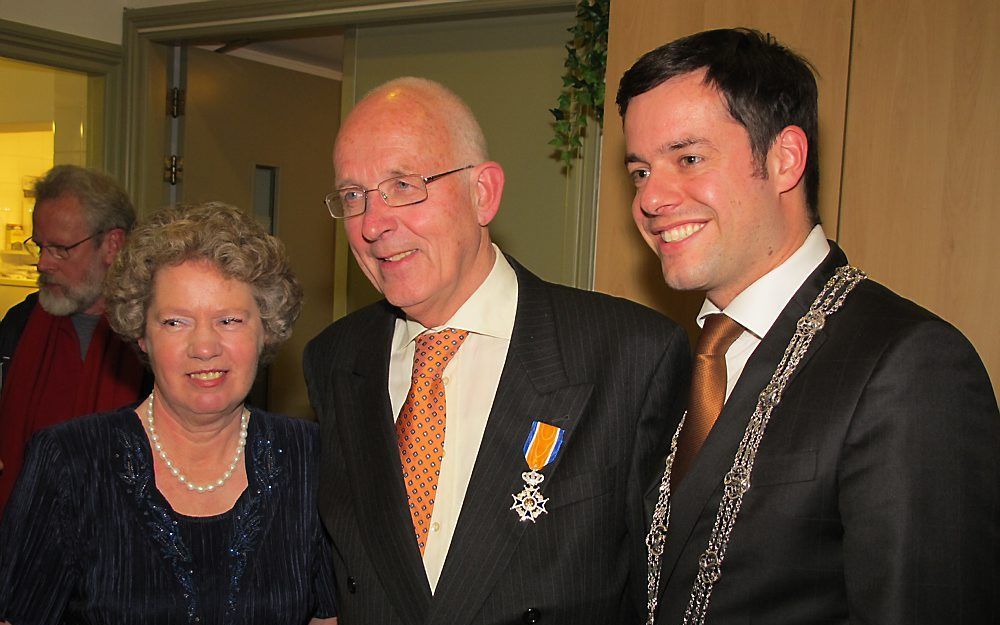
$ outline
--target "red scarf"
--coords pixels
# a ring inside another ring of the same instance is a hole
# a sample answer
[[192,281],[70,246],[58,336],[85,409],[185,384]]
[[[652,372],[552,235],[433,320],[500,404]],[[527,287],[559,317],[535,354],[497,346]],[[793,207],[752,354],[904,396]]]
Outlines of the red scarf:
[[112,410],[138,400],[143,376],[143,367],[134,351],[111,331],[105,318],[101,317],[93,333],[85,360],[81,360],[79,340],[70,316],[53,316],[37,304],[31,314],[12,358],[0,401],[0,460],[5,465],[0,477],[0,515],[5,506],[21,468],[25,446],[34,432],[77,416]]

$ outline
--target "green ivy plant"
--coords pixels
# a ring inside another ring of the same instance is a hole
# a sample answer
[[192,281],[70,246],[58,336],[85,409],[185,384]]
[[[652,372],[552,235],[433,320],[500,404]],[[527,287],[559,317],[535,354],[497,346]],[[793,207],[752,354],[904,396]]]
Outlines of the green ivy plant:
[[548,143],[556,148],[556,155],[569,169],[578,155],[589,119],[594,119],[602,128],[603,122],[610,0],[580,0],[577,6],[576,24],[568,30],[573,37],[565,46],[567,53],[562,89],[558,99],[558,108],[549,109],[555,120],[554,125],[554,138]]

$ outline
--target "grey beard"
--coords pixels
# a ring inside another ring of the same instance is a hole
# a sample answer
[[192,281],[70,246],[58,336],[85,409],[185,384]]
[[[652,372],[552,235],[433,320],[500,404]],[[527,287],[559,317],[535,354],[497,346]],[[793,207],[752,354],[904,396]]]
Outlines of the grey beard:
[[[91,307],[101,296],[103,285],[101,279],[89,280],[81,286],[73,288],[62,287],[66,295],[58,295],[46,286],[47,279],[43,275],[39,277],[39,291],[38,300],[43,309],[50,314],[56,316],[69,316],[83,311]],[[89,279],[94,277],[88,275]]]

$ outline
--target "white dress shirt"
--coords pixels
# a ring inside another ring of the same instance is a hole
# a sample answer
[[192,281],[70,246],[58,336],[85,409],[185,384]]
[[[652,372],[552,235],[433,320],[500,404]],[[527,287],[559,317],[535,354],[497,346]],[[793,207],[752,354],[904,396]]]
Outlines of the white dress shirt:
[[433,594],[441,573],[459,516],[507,355],[516,314],[518,285],[514,270],[495,244],[496,261],[493,268],[483,283],[446,323],[430,330],[412,319],[398,319],[395,325],[390,358],[388,384],[393,413],[397,419],[410,386],[416,337],[422,333],[449,328],[468,331],[469,335],[443,371],[446,399],[446,418],[444,452],[430,527],[423,557],[426,574]]
[[830,247],[822,227],[818,224],[812,230],[798,250],[780,265],[760,278],[735,297],[725,310],[721,310],[706,297],[697,320],[698,325],[703,328],[706,315],[723,312],[745,328],[741,336],[733,342],[726,354],[727,378],[726,399],[728,399],[751,355],[792,297],[810,275],[828,255]]

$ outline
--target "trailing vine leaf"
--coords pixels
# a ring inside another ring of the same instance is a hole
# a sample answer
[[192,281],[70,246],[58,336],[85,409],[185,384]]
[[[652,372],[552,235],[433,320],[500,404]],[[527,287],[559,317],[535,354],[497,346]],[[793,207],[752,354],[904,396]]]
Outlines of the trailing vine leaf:
[[580,0],[577,5],[576,24],[567,31],[573,36],[566,45],[567,57],[564,65],[566,71],[562,78],[562,89],[557,101],[557,108],[552,108],[554,137],[548,144],[555,147],[558,158],[569,168],[578,155],[589,119],[593,119],[602,127],[603,120],[610,0]]

